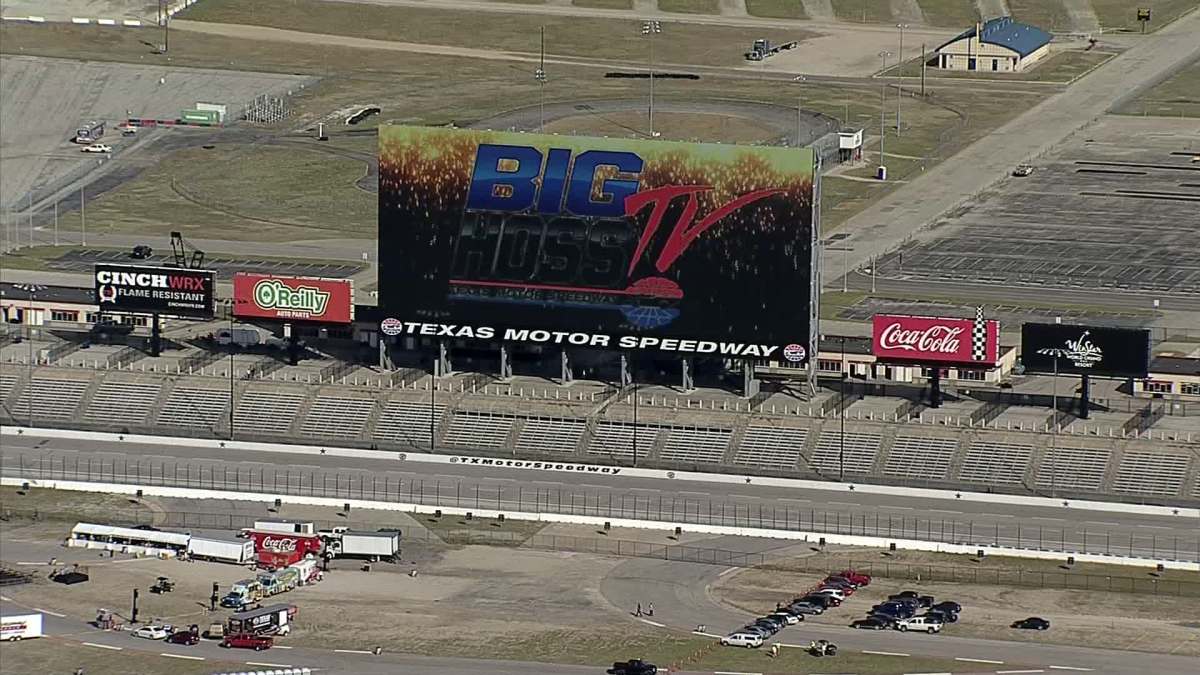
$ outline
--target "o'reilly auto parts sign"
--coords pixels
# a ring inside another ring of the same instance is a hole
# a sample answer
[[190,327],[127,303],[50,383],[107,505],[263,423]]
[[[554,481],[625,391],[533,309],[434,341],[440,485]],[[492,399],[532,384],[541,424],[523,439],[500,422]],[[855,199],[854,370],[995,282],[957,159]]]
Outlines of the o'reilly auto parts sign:
[[1114,377],[1146,377],[1150,360],[1150,335],[1148,330],[1057,324],[1025,323],[1022,328],[1021,362],[1028,372],[1084,374]]
[[211,318],[214,314],[215,275],[213,271],[132,265],[97,264],[94,271],[95,291],[99,307],[103,311],[138,313],[153,313],[204,318]]
[[354,318],[353,286],[351,280],[271,275],[247,273],[239,273],[234,276],[234,315],[245,317],[349,324]]

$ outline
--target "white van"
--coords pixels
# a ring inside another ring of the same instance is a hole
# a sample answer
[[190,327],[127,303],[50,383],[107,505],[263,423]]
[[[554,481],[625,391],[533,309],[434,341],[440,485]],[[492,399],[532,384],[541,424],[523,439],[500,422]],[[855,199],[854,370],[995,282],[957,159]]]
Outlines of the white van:
[[721,638],[721,645],[726,646],[737,646],[749,648],[754,648],[761,647],[764,641],[762,636],[746,632],[736,632]]
[[18,641],[24,639],[43,637],[42,614],[29,614],[27,615],[0,616],[0,641]]
[[918,616],[899,620],[895,624],[896,629],[902,631],[923,631],[931,634],[940,632],[943,626],[942,621],[926,616]]

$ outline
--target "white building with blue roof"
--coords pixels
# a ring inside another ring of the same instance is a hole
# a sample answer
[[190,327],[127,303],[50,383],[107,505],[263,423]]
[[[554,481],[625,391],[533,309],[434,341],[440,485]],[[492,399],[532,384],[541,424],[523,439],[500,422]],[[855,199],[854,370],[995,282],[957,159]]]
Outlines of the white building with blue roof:
[[937,48],[929,65],[949,70],[995,72],[1020,72],[1047,55],[1052,35],[1036,27],[1015,21],[1010,17],[998,17],[974,26]]

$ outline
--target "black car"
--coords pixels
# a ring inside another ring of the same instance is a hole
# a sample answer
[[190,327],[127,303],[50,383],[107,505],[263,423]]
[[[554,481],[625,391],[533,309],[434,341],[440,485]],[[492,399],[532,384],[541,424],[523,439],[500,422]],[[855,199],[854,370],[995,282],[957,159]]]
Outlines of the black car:
[[785,611],[798,616],[807,614],[816,615],[822,614],[825,610],[825,606],[807,602],[795,602],[785,608]]
[[959,603],[951,601],[942,601],[931,606],[930,609],[938,611],[949,612],[955,614],[961,613],[962,607]]
[[887,599],[890,600],[898,600],[908,598],[917,599],[920,595],[917,591],[906,590],[895,594],[889,595]]
[[902,604],[886,603],[872,607],[871,613],[899,618],[908,618],[915,615],[915,609],[910,606]]
[[1050,621],[1037,617],[1030,617],[1025,619],[1016,621],[1011,625],[1012,628],[1038,630],[1047,630],[1050,626]]
[[857,629],[863,629],[884,630],[890,626],[891,622],[882,617],[874,616],[853,621],[849,626]]
[[935,600],[934,596],[928,595],[922,595],[918,596],[917,600],[919,607],[924,608],[931,608],[935,604]]
[[131,257],[135,259],[146,259],[152,255],[152,248],[147,245],[135,245],[131,252]]
[[945,623],[954,623],[958,621],[958,615],[953,612],[933,609],[929,609],[925,613],[921,615]]
[[644,661],[640,659],[634,659],[624,662],[614,662],[613,667],[606,671],[610,675],[656,675],[657,671],[657,667],[653,664]]
[[837,600],[831,596],[823,595],[812,595],[795,599],[793,604],[800,603],[805,603],[817,605],[825,609],[836,606]]
[[767,616],[756,619],[755,623],[760,624],[766,624],[773,627],[777,630],[781,629],[786,626],[786,622],[776,618]]

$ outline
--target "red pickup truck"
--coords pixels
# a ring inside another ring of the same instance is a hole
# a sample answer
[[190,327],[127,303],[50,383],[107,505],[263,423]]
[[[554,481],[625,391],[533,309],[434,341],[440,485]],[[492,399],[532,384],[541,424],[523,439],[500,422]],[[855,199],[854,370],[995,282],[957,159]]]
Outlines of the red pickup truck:
[[273,647],[273,638],[269,636],[263,636],[248,634],[237,634],[226,636],[219,645],[225,648],[245,648],[260,651]]

